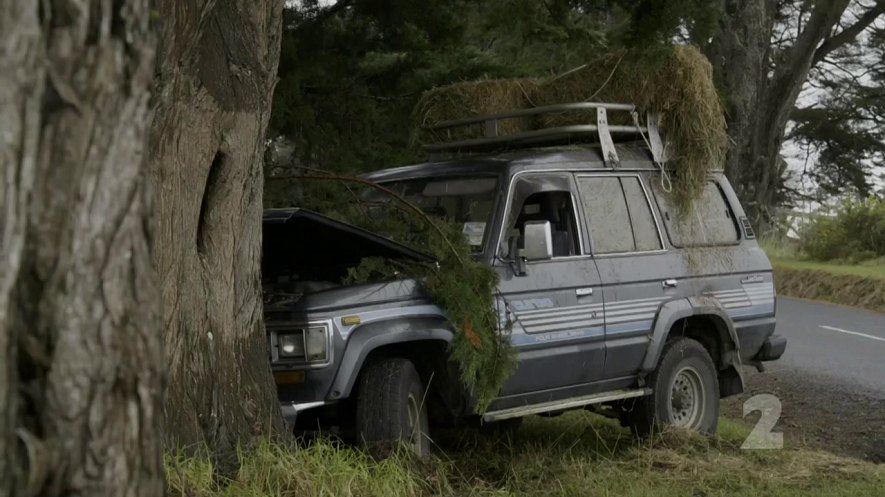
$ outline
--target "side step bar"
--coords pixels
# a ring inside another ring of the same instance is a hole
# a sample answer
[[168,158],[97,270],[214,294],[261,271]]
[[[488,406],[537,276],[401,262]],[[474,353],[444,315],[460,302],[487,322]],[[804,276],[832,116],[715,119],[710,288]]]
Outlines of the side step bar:
[[483,416],[484,422],[498,421],[518,417],[555,411],[565,410],[593,404],[639,397],[651,394],[651,389],[619,390],[566,399],[499,410],[486,412]]

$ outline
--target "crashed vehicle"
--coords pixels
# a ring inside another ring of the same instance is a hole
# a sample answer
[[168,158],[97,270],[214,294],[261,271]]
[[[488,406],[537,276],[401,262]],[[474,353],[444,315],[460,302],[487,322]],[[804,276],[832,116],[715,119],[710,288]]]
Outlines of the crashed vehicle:
[[663,188],[657,153],[644,142],[613,143],[604,135],[598,144],[522,148],[385,170],[366,176],[417,205],[460,223],[477,259],[493,268],[500,278],[495,307],[517,356],[517,368],[488,409],[480,414],[459,380],[458,368],[448,358],[448,346],[457,331],[413,279],[342,287],[343,277],[366,256],[429,262],[431,258],[386,238],[296,207],[265,211],[263,266],[267,338],[282,411],[295,430],[337,429],[363,442],[405,442],[418,454],[428,453],[431,427],[478,419],[493,426],[515,426],[523,416],[587,409],[615,416],[641,435],[665,424],[708,433],[716,432],[720,398],[743,392],[742,366],[777,360],[784,352],[787,340],[775,334],[775,293],[770,265],[731,186],[721,172],[711,172],[689,215],[680,215]]

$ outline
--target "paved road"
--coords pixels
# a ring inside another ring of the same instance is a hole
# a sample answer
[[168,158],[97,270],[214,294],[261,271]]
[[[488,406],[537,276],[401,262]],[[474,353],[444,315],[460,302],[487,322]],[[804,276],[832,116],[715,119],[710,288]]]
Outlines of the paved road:
[[844,386],[847,390],[864,389],[878,397],[885,398],[885,314],[878,313],[818,302],[778,297],[777,304],[777,333],[787,337],[788,341],[786,352],[779,361],[767,364],[769,370],[775,372],[783,370],[831,380]]

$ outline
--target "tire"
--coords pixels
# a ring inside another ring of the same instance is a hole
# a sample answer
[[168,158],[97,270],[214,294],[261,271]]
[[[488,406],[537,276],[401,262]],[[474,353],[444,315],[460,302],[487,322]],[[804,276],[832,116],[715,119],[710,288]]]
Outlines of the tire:
[[374,453],[382,457],[391,454],[400,444],[405,444],[412,453],[420,457],[429,455],[430,448],[429,427],[425,394],[422,382],[414,366],[409,360],[401,358],[384,358],[370,364],[361,376],[356,408],[356,429],[358,440]]
[[652,390],[652,394],[637,400],[627,415],[627,421],[634,433],[640,436],[647,436],[667,426],[674,426],[710,435],[715,434],[718,424],[720,395],[717,370],[707,350],[697,341],[687,338],[680,338],[667,344],[659,360],[657,368],[649,377],[649,385]]

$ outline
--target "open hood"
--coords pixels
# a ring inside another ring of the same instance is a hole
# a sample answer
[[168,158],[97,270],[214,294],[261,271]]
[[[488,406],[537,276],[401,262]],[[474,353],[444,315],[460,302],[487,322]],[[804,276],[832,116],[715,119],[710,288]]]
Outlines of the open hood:
[[329,281],[341,281],[347,274],[348,268],[357,266],[363,258],[374,257],[421,262],[434,262],[433,258],[382,236],[346,223],[338,221],[312,211],[299,208],[265,209],[263,220],[263,243],[262,274],[265,279],[283,276],[300,280]]

